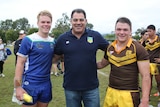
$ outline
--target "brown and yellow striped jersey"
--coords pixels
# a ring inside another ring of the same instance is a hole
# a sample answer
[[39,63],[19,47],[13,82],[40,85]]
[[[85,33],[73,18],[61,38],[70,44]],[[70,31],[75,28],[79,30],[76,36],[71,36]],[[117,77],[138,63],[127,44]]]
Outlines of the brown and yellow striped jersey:
[[115,41],[112,43],[110,45],[107,49],[105,54],[104,57],[105,58],[110,62],[111,66],[111,70],[109,80],[109,85],[110,87],[122,90],[138,90],[139,84],[139,75],[138,77],[139,72],[137,64],[137,61],[148,61],[149,59],[148,53],[147,52],[143,46],[139,43],[138,42],[131,39],[130,39],[128,43],[124,49],[119,52],[116,52],[116,41]]

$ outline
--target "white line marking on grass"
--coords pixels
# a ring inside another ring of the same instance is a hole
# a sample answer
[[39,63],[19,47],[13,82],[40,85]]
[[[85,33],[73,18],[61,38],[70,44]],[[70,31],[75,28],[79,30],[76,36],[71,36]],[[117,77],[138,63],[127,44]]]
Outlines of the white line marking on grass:
[[98,70],[98,73],[106,77],[108,77],[108,74],[106,74]]

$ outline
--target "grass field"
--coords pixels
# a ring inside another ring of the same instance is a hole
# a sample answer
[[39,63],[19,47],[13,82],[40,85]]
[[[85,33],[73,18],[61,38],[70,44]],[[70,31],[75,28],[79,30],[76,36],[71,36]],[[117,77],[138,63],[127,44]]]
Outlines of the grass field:
[[[13,81],[15,66],[15,56],[12,54],[13,55],[9,56],[4,65],[4,72],[5,76],[4,78],[0,77],[0,107],[21,107],[18,104],[11,102],[11,100],[13,92]],[[58,77],[51,75],[52,82],[53,86],[53,98],[49,105],[49,107],[65,107],[65,101],[64,92],[62,87],[63,77],[62,75]],[[100,89],[100,93],[101,107],[102,107],[103,103],[103,102],[105,95],[106,88],[108,84],[108,76],[102,75],[103,74],[98,73],[99,80],[100,84],[99,89]],[[158,99],[158,97],[151,96],[150,100],[151,98],[150,104],[151,104],[155,107],[156,107]],[[107,75],[109,74],[109,66],[105,68],[100,70],[102,72],[106,74]],[[99,60],[103,57],[103,53],[100,51],[98,51],[97,58],[97,60]],[[156,92],[156,85],[154,80],[153,83],[152,94]],[[13,50],[12,47],[8,47],[12,50]]]

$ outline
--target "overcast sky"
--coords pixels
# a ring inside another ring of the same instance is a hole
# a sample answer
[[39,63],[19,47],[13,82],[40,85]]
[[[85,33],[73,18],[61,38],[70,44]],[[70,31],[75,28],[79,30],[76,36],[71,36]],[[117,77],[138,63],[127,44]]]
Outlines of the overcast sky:
[[132,32],[134,32],[139,28],[145,28],[150,24],[154,24],[158,30],[159,27],[160,29],[160,0],[0,0],[0,20],[12,19],[14,21],[16,20],[24,17],[28,19],[30,24],[35,26],[36,27],[37,27],[36,23],[37,19],[36,18],[38,13],[42,10],[48,10],[52,13],[53,17],[53,24],[52,26],[53,28],[57,19],[62,18],[62,13],[66,13],[70,18],[71,11],[76,8],[81,8],[85,10],[86,11],[88,23],[92,23],[94,26],[94,30],[96,30],[100,32],[101,33],[109,33],[114,30],[115,23],[117,19],[118,18],[122,16],[128,17],[131,20],[132,24]]

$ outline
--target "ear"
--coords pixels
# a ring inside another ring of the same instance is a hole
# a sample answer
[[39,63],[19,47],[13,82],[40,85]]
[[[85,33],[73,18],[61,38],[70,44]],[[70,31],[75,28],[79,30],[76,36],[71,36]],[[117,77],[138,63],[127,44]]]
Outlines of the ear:
[[87,24],[88,22],[88,20],[86,19]]

